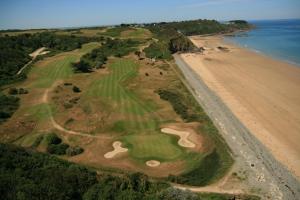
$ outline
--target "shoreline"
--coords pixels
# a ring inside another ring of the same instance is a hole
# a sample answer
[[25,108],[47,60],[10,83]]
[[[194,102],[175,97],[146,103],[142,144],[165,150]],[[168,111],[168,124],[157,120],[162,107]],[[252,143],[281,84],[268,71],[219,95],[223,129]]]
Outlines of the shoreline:
[[[257,191],[259,196],[263,199],[286,200],[296,200],[300,194],[299,182],[286,167],[277,160],[274,157],[270,152],[244,125],[233,113],[230,109],[215,92],[210,89],[204,82],[178,54],[174,55],[176,64],[184,76],[183,78],[181,75],[181,80],[212,120],[231,149],[235,162],[232,169],[232,172],[241,171],[247,172],[247,178],[237,187],[249,192]],[[226,181],[221,184],[226,188],[231,188],[230,183]],[[236,184],[233,188],[237,188]]]
[[[260,50],[243,45],[229,38],[232,37],[237,37],[234,34],[236,33],[233,33],[233,35],[222,34],[218,36],[220,36],[224,38],[223,39],[224,43],[228,43],[230,45],[234,45],[247,50],[263,56],[266,56],[270,58],[280,62],[284,62],[291,65],[295,65],[296,67],[300,67],[300,63],[295,62],[290,60],[284,59],[279,57],[265,52]],[[218,35],[210,35],[212,36],[216,36]],[[242,30],[241,32],[243,32]]]
[[[300,141],[300,103],[300,68],[282,61],[275,60],[263,54],[257,53],[250,50],[225,41],[223,36],[215,36],[203,37],[193,36],[189,38],[197,47],[202,46],[206,47],[203,55],[183,54],[181,56],[215,93],[218,94],[225,103],[242,122],[274,155],[279,160],[283,163],[299,178],[300,176],[300,148],[296,141]],[[221,46],[229,50],[223,51],[217,48]]]

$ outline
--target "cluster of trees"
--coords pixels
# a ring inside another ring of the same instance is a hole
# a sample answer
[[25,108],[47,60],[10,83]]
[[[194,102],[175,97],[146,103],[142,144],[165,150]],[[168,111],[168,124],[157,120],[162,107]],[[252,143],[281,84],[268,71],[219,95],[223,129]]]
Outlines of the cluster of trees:
[[51,50],[65,51],[74,50],[72,49],[80,48],[82,44],[94,40],[91,38],[70,36],[58,35],[51,32],[41,32],[43,33],[29,34],[23,34],[16,36],[1,36],[0,39],[0,86],[10,83],[16,80],[21,80],[27,77],[24,73],[17,75],[17,72],[27,63],[31,60],[30,53],[37,49],[41,47],[46,47]]
[[1,123],[5,121],[12,116],[14,112],[18,109],[19,105],[19,98],[14,96],[4,95],[4,94],[0,92],[0,123]]
[[171,39],[169,45],[169,50],[173,53],[175,53],[179,51],[181,52],[190,51],[194,49],[195,49],[195,47],[191,41],[186,37],[182,35],[179,36],[179,37]]
[[250,26],[247,21],[241,20],[233,20],[228,23],[221,23],[215,20],[197,19],[199,20],[193,20],[174,22],[165,22],[148,24],[147,27],[153,32],[159,35],[161,35],[161,37],[166,37],[166,35],[171,35],[175,34],[175,38],[176,37],[176,33],[178,34],[182,34],[187,36],[196,35],[208,34],[221,33],[229,32],[233,30],[234,29],[243,29],[246,27],[250,28]]
[[192,193],[170,188],[167,183],[159,182],[150,182],[147,176],[140,173],[119,176],[103,175],[97,176],[96,172],[87,169],[78,165],[64,161],[49,155],[35,152],[31,150],[27,150],[23,148],[5,144],[0,144],[0,190],[1,198],[6,200],[25,199],[31,200],[40,199],[58,199],[89,200],[104,200],[108,199],[113,200],[140,200],[144,199],[153,200],[179,200],[183,199],[200,200],[198,196]]
[[169,50],[167,45],[162,42],[153,42],[153,43],[149,45],[150,46],[144,49],[144,50],[146,57],[150,58],[163,59],[170,60],[172,57],[171,52]]
[[132,52],[136,51],[136,47],[140,44],[139,41],[134,40],[130,39],[124,40],[107,38],[105,42],[103,43],[101,47],[95,49],[91,52],[82,56],[82,57],[78,63],[73,63],[73,67],[76,72],[81,72],[85,73],[90,72],[95,68],[102,68],[105,63],[106,63],[107,59],[109,56],[122,57],[127,55],[131,52]]
[[[47,152],[51,154],[59,155],[63,155],[67,154],[69,156],[74,156],[80,154],[84,152],[84,149],[78,146],[72,147],[67,144],[62,142],[61,138],[59,138],[55,133],[51,133],[47,135],[45,139],[46,140],[47,148]],[[41,140],[39,137],[35,140],[41,142]],[[34,145],[37,146],[39,145]]]
[[178,51],[188,51],[196,49],[196,48],[186,36],[195,35],[209,34],[230,32],[241,29],[245,29],[251,27],[246,21],[240,20],[235,20],[225,24],[220,23],[214,20],[189,20],[191,21],[169,22],[170,23],[165,22],[148,24],[146,26],[155,36],[159,41],[159,46],[157,43],[153,43],[152,45],[145,49],[146,56],[150,58],[159,58],[166,59],[161,55],[169,55]]

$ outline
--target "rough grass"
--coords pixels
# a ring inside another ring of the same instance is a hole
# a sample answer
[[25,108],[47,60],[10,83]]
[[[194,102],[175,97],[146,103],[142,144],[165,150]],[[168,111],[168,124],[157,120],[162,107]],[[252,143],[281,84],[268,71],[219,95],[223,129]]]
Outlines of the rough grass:
[[131,28],[133,29],[126,31],[128,32],[124,31],[121,33],[121,37],[123,38],[132,38],[145,39],[150,37],[151,36],[151,32],[149,30],[142,28]]

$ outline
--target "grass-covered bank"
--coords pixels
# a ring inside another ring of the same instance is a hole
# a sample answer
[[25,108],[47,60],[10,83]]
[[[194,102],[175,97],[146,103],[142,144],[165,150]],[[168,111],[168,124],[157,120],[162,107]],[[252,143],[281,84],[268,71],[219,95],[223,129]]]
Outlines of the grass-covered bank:
[[168,88],[160,89],[156,91],[160,96],[160,98],[164,100],[169,101],[173,108],[176,113],[181,116],[182,119],[187,122],[191,122],[195,121],[200,122],[199,131],[213,141],[213,146],[212,150],[205,155],[203,159],[198,160],[197,164],[186,172],[178,176],[170,175],[168,179],[173,182],[183,184],[199,186],[203,186],[211,183],[217,180],[225,175],[228,171],[232,165],[234,161],[231,155],[229,148],[208,116],[182,83],[177,81]]

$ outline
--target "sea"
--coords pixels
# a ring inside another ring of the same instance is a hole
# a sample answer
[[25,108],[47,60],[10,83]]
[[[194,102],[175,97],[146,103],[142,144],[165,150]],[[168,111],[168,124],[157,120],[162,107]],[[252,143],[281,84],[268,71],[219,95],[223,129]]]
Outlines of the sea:
[[243,47],[249,48],[255,51],[272,57],[278,59],[300,66],[300,19],[294,19],[290,20],[270,20],[248,21],[256,27],[248,32],[242,32],[238,33],[233,36],[229,36],[225,38],[225,39],[235,43]]

